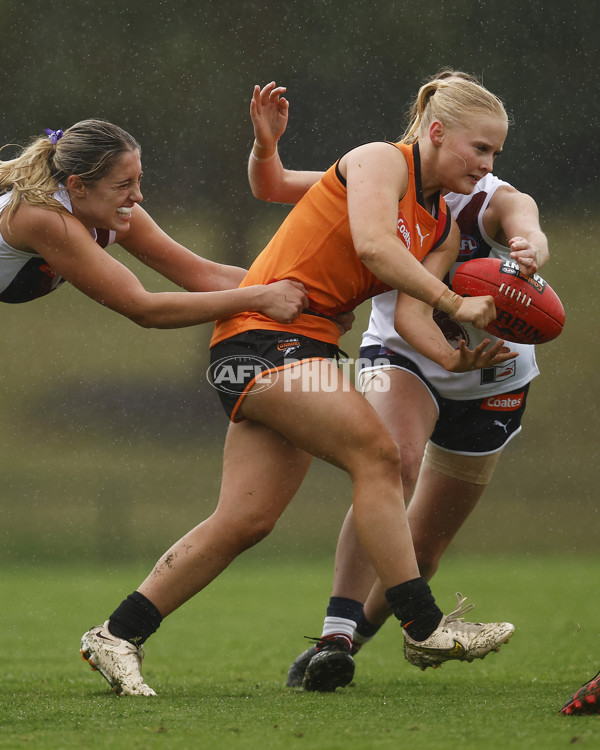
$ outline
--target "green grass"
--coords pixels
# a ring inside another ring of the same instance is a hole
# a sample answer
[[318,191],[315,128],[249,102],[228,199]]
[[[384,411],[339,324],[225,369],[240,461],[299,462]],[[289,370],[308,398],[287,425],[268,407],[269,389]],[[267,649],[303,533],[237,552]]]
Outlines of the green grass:
[[573,743],[596,748],[600,717],[559,718],[556,712],[570,693],[598,669],[600,604],[593,589],[600,574],[600,560],[581,557],[449,558],[433,583],[438,602],[447,611],[453,607],[456,587],[476,602],[478,619],[511,619],[518,629],[511,643],[486,659],[472,664],[447,664],[441,669],[421,672],[403,661],[398,623],[391,622],[358,657],[354,684],[333,694],[307,694],[283,686],[288,664],[306,644],[302,636],[318,634],[330,583],[330,562],[293,560],[261,551],[258,547],[236,562],[219,580],[167,620],[149,643],[144,675],[159,694],[159,699],[116,698],[101,677],[81,661],[77,652],[80,633],[106,616],[123,596],[135,588],[148,566],[0,567],[0,616],[0,748],[62,749],[183,748],[187,747],[349,750],[399,747],[449,749],[563,748]]

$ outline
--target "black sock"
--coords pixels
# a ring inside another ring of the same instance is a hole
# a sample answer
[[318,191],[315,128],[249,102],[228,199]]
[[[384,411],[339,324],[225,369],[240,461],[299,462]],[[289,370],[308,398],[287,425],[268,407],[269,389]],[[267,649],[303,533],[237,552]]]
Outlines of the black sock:
[[404,582],[389,589],[384,593],[394,613],[410,637],[417,641],[422,641],[428,638],[438,626],[443,614],[436,603],[427,582],[421,577]]
[[357,621],[356,633],[362,637],[366,639],[371,638],[377,633],[381,626],[382,625],[376,625],[367,620],[365,616],[363,611],[358,622]]
[[153,603],[136,590],[126,598],[109,617],[108,629],[110,633],[117,637],[128,641],[135,645],[139,646],[159,628],[163,617]]
[[331,597],[327,609],[326,613],[328,617],[338,617],[348,619],[357,622],[363,611],[363,604],[355,600],[343,597]]

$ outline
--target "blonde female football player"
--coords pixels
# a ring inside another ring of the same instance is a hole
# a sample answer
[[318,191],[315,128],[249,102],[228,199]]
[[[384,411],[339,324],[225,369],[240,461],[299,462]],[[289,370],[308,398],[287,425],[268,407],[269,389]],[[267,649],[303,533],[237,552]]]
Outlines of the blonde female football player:
[[[507,133],[507,117],[501,102],[483,87],[469,81],[435,81],[419,90],[418,120],[410,142],[365,144],[341,157],[295,207],[249,270],[242,286],[290,278],[303,283],[310,305],[297,320],[284,326],[258,313],[243,313],[217,321],[210,353],[214,383],[222,384],[234,370],[236,375],[218,393],[231,420],[225,445],[220,496],[216,511],[171,547],[135,592],[120,604],[105,624],[89,630],[82,638],[81,653],[121,694],[154,695],[141,676],[141,644],[157,629],[163,619],[218,576],[243,551],[268,534],[302,482],[315,455],[347,471],[353,482],[354,525],[360,542],[385,589],[386,600],[403,626],[405,656],[418,666],[433,666],[450,659],[480,659],[511,637],[514,627],[508,623],[475,624],[462,621],[463,608],[444,617],[424,579],[420,577],[406,519],[398,447],[370,404],[345,379],[335,363],[339,331],[333,316],[350,311],[365,299],[387,289],[402,289],[403,296],[419,298],[427,309],[445,310],[453,320],[483,327],[497,314],[491,297],[463,298],[451,292],[442,280],[454,262],[459,236],[447,213],[440,189],[469,193],[479,178],[490,171]],[[430,317],[408,310],[404,314],[422,331],[423,352],[452,371],[495,366],[515,356],[500,341],[488,348],[488,338],[472,349],[450,347]]]
[[[301,284],[287,280],[271,285],[237,288],[246,273],[243,269],[211,262],[186,249],[163,232],[140,206],[142,169],[140,146],[129,133],[106,121],[89,118],[63,131],[47,130],[45,135],[36,138],[12,160],[0,161],[0,302],[21,303],[45,296],[67,281],[95,301],[145,327],[174,328],[194,325],[246,310],[260,311],[284,324],[299,314],[307,302]],[[116,242],[138,259],[187,291],[151,293],[144,288],[135,275],[104,249]]]
[[[374,297],[368,330],[363,335],[360,357],[366,364],[361,374],[362,389],[400,446],[403,463],[402,479],[406,498],[411,498],[408,515],[420,572],[428,581],[433,576],[446,549],[476,505],[491,478],[504,445],[519,432],[530,381],[538,374],[533,346],[511,344],[518,357],[492,369],[452,374],[411,346],[412,330],[402,337],[395,328],[396,291]],[[333,589],[320,641],[300,655],[290,667],[287,684],[314,690],[332,690],[351,681],[355,665],[350,654],[375,633],[391,612],[377,585],[362,610],[375,576],[358,541],[350,510],[341,532],[337,551]],[[462,232],[461,248],[451,274],[459,264],[476,257],[512,258],[528,276],[536,272],[548,259],[547,240],[540,227],[536,202],[488,172],[477,182],[471,194],[445,193],[445,199]],[[287,126],[288,102],[283,97],[285,89],[272,83],[262,89],[255,87],[250,109],[256,138],[249,162],[249,180],[256,197],[282,202],[296,202],[319,177],[320,172],[300,172],[284,169],[275,146]],[[469,325],[460,325],[436,311],[433,316],[449,342],[467,341],[470,346],[482,340],[483,332]],[[445,70],[434,77],[476,80],[467,74]]]

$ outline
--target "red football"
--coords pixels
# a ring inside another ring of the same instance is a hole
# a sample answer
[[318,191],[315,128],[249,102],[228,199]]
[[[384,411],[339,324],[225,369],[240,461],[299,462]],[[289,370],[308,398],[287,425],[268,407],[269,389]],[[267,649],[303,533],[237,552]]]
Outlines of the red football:
[[455,292],[463,296],[473,296],[492,295],[497,309],[497,318],[488,325],[485,330],[497,337],[511,342],[531,344],[545,343],[557,337],[562,331],[565,321],[565,314],[563,306],[558,296],[546,281],[536,274],[530,278],[521,274],[516,261],[491,258],[480,258],[465,262],[458,267],[452,281],[452,287]]

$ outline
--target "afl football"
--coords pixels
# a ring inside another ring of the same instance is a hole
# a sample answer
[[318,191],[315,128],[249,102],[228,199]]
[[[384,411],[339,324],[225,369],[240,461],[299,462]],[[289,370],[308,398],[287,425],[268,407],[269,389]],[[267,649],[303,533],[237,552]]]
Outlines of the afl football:
[[546,281],[537,274],[528,277],[520,273],[518,264],[514,261],[494,258],[477,258],[459,265],[452,280],[452,290],[462,296],[478,296],[491,295],[494,299],[498,316],[485,329],[488,333],[510,342],[530,344],[541,344],[555,339],[562,331],[565,321],[565,312],[559,297]]

